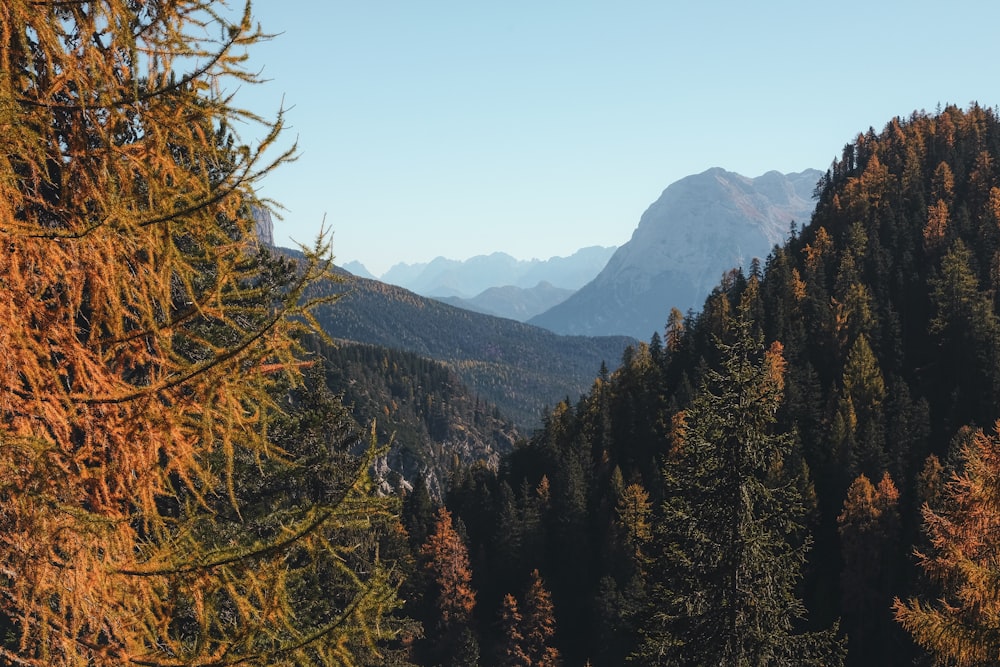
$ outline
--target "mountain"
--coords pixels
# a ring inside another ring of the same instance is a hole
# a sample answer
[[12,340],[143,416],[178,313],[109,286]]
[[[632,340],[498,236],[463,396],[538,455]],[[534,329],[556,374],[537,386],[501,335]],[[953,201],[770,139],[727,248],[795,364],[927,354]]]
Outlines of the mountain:
[[496,469],[502,455],[510,452],[521,434],[494,406],[471,393],[455,372],[444,363],[426,359],[415,354],[366,344],[343,343],[334,346],[310,338],[306,346],[323,358],[326,385],[341,399],[363,430],[374,418],[379,443],[390,443],[385,464],[410,484],[422,477],[434,497],[442,497],[456,460],[465,467],[480,462]]
[[376,277],[368,271],[366,267],[361,263],[357,261],[352,261],[343,265],[341,268],[355,276],[370,279],[376,279]]
[[352,276],[344,272],[342,282],[326,281],[312,286],[310,296],[340,295],[336,302],[316,308],[315,314],[323,329],[333,338],[398,349],[447,363],[472,392],[495,405],[521,429],[528,430],[538,425],[544,409],[567,397],[575,398],[588,389],[603,362],[612,369],[618,365],[624,349],[635,340],[622,336],[594,337],[557,335],[547,330],[517,322],[460,309],[392,285]]
[[[734,603],[701,573],[711,572],[715,583],[733,580],[722,572],[748,553],[745,529],[733,530],[738,539],[712,539],[712,532],[755,515],[803,548],[804,569],[790,559],[807,617],[798,628],[829,628],[836,622],[846,639],[847,657],[791,659],[789,663],[876,667],[962,663],[966,655],[982,655],[966,664],[997,664],[998,485],[1000,460],[1000,114],[976,106],[892,119],[882,131],[859,133],[819,181],[815,211],[805,227],[772,250],[761,272],[728,272],[694,313],[664,341],[652,340],[627,352],[620,368],[595,382],[588,396],[556,406],[527,446],[516,448],[491,479],[471,478],[465,486],[480,493],[454,494],[447,507],[468,528],[474,572],[483,572],[478,599],[494,610],[536,562],[550,563],[546,579],[560,632],[554,644],[567,664],[619,665],[661,664],[653,633],[669,629],[691,655],[700,650],[683,604],[696,589],[699,620],[725,618]],[[740,577],[744,599],[769,600],[774,580],[752,579],[778,559],[763,556],[766,540],[757,539],[751,552],[761,560]],[[732,430],[770,422],[767,435],[785,438],[781,453],[739,454],[753,440]],[[478,626],[484,653],[508,640],[490,616]],[[781,505],[791,487],[803,503]],[[761,489],[769,490],[764,503],[746,500]],[[704,470],[716,470],[718,483],[705,484]],[[733,475],[749,462],[766,467]],[[772,416],[751,418],[764,403]]]
[[547,260],[518,260],[503,252],[476,256],[464,261],[439,257],[428,263],[409,264],[401,263],[393,266],[382,276],[381,281],[403,287],[424,296],[471,298],[492,287],[514,286],[529,289],[542,281],[563,289],[577,290],[600,272],[615,251],[614,247],[593,246],[581,249],[567,257],[553,257]]
[[812,193],[822,173],[813,169],[785,175],[772,171],[753,179],[717,168],[676,181],[644,212],[630,241],[619,248],[596,277],[567,300],[528,321],[559,333],[593,335],[625,334],[644,339],[663,328],[672,306],[683,312],[699,306],[725,271],[738,266],[749,270],[752,258],[765,258],[773,246],[787,238],[790,222],[807,223],[813,209]]
[[460,297],[442,297],[438,299],[454,306],[490,315],[512,319],[523,322],[545,311],[567,299],[573,294],[573,290],[555,287],[550,283],[544,281],[529,289],[515,286],[493,287],[486,290],[471,299],[464,299]]

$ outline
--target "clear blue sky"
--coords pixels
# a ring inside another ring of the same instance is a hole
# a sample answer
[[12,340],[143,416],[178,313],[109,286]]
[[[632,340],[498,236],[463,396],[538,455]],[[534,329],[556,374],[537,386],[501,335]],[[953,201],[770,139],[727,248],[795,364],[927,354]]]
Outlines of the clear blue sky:
[[483,2],[254,0],[254,14],[264,30],[282,34],[251,51],[251,67],[270,80],[266,85],[240,90],[240,101],[261,114],[288,105],[288,140],[298,139],[301,158],[267,177],[260,190],[289,209],[275,231],[278,245],[312,241],[325,215],[338,263],[359,260],[378,276],[393,264],[504,251],[520,259],[566,255],[587,245],[619,245],[627,241],[646,207],[673,181],[717,165],[753,177],[769,170],[826,169],[845,143],[870,126],[879,131],[891,117],[947,103],[1000,104],[996,30],[1000,23],[1000,3],[990,1],[840,0],[826,2],[718,0]]

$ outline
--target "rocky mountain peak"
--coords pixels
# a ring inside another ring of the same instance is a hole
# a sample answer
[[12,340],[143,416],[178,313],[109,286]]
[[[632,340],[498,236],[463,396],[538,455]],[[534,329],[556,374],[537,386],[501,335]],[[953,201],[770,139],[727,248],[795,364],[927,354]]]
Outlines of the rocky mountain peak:
[[642,216],[629,242],[621,246],[594,280],[564,302],[530,321],[564,334],[625,334],[644,339],[662,328],[671,307],[686,310],[699,307],[724,272],[732,268],[747,268],[754,257],[765,259],[772,247],[786,238],[791,222],[807,223],[814,207],[812,192],[822,173],[814,169],[786,175],[773,170],[753,179],[717,167],[670,184]]

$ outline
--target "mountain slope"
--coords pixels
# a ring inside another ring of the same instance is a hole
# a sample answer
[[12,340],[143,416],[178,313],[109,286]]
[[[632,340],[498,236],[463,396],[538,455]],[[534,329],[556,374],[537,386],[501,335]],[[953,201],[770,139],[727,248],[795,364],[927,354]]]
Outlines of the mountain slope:
[[454,306],[490,315],[512,319],[523,322],[543,312],[564,301],[573,294],[573,290],[558,288],[547,282],[541,282],[531,288],[525,288],[514,286],[492,287],[469,299],[457,297],[442,297],[438,299]]
[[630,241],[617,250],[604,269],[591,281],[570,298],[528,322],[560,333],[592,335],[627,334],[644,340],[664,326],[671,306],[684,311],[698,307],[726,270],[739,266],[749,270],[752,258],[765,258],[772,247],[786,238],[791,221],[808,222],[813,207],[812,192],[822,172],[812,170],[786,175],[773,171],[752,179],[717,168],[682,179],[669,186],[643,215]]
[[481,461],[494,468],[499,464],[500,456],[511,451],[520,433],[490,404],[472,394],[448,365],[409,353],[372,345],[342,342],[334,347],[311,339],[308,346],[324,358],[326,383],[363,427],[375,419],[379,443],[390,443],[386,464],[411,484],[422,477],[434,495],[440,497],[445,488],[456,461],[465,467]]
[[561,336],[537,327],[460,309],[388,284],[345,275],[342,283],[327,282],[313,287],[313,294],[342,294],[336,303],[315,309],[316,315],[324,329],[331,337],[403,350],[448,363],[469,388],[497,407],[520,427],[527,429],[538,425],[543,409],[566,397],[574,398],[586,391],[603,361],[610,367],[616,367],[624,349],[633,340],[622,336],[601,337]]

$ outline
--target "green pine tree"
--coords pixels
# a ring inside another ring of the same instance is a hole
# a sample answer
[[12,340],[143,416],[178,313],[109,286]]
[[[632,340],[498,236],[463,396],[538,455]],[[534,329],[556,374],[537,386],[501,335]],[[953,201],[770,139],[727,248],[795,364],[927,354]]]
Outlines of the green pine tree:
[[785,363],[778,343],[766,351],[748,313],[752,300],[744,295],[735,318],[727,323],[725,339],[715,339],[721,363],[709,371],[699,394],[686,412],[683,433],[663,469],[665,496],[654,540],[651,602],[643,644],[634,659],[644,664],[725,666],[764,665],[841,665],[844,651],[833,630],[796,634],[796,625],[805,615],[804,606],[795,594],[809,542],[803,536],[804,506],[796,480],[783,467],[793,444],[791,436],[774,432],[775,414],[782,399]]

